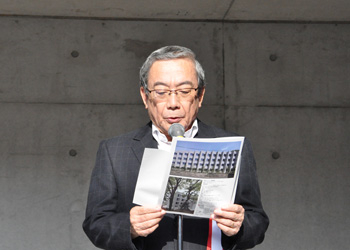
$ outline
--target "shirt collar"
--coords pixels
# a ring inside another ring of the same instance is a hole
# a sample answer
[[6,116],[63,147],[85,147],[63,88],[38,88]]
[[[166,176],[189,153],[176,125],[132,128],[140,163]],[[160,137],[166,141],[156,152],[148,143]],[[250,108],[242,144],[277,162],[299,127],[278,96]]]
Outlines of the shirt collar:
[[[159,150],[160,149],[166,149],[170,147],[171,142],[169,142],[167,138],[164,134],[160,132],[158,128],[152,123],[152,134],[155,140],[157,141]],[[184,137],[187,138],[194,138],[194,137],[198,132],[198,124],[197,119],[195,119],[190,129],[186,131],[185,132]]]

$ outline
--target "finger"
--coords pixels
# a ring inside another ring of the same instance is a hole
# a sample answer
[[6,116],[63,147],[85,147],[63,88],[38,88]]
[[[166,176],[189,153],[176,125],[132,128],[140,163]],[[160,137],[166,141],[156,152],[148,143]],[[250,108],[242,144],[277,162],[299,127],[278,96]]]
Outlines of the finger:
[[218,216],[214,214],[213,216],[212,214],[212,219],[214,220],[219,224],[221,224],[227,227],[234,227],[234,223],[235,223],[237,222],[231,219],[226,218],[219,216]]
[[244,218],[244,209],[242,206],[242,209],[234,209],[234,211],[227,209],[225,210],[224,208],[216,209],[214,211],[214,215],[218,218],[224,218],[229,219],[235,221],[242,221]]
[[220,209],[215,209],[213,215],[215,220],[222,218],[223,219],[236,220],[238,219],[236,217],[239,215],[234,212],[227,212]]
[[231,236],[235,234],[237,234],[241,227],[243,221],[236,221],[222,217],[218,216],[217,217],[214,213],[212,216],[213,221],[214,220],[215,220],[218,226],[222,231],[225,234],[229,236]]
[[160,221],[163,217],[165,213],[164,209],[159,212],[155,212],[144,214],[145,213],[137,214],[139,213],[133,214],[135,213],[130,212],[130,220],[131,224],[134,224],[146,222],[155,220],[159,220]]
[[133,221],[132,219],[130,220],[131,224],[131,233],[133,237],[134,238],[138,236],[142,236],[144,237],[153,232],[159,225],[159,223],[163,216],[157,218],[145,221],[139,222]]
[[222,209],[220,210],[225,211],[239,213],[243,213],[244,211],[244,210],[243,206],[236,204],[229,204],[220,208]]
[[135,238],[139,236],[143,237],[147,237],[148,235],[152,233],[158,228],[159,224],[157,224],[152,227],[144,229],[137,229],[131,228],[131,233],[134,239]]
[[220,223],[217,223],[217,225],[224,234],[230,237],[231,236],[236,235],[239,231],[240,229],[240,225],[235,225],[232,227],[230,227]]
[[135,229],[136,230],[148,230],[146,229],[151,228],[158,224],[159,224],[159,223],[161,219],[162,218],[155,218],[157,219],[153,219],[141,222],[135,223],[131,223],[131,224]]
[[133,207],[130,211],[130,213],[138,215],[142,215],[146,214],[155,213],[162,211],[163,210],[159,207],[152,207],[140,206],[137,206]]

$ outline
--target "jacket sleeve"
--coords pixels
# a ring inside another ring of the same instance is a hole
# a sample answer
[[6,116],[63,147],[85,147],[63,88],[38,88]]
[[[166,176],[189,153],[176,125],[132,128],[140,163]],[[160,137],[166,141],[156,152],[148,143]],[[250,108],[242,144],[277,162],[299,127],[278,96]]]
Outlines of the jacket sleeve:
[[83,228],[86,234],[95,246],[104,249],[111,249],[116,250],[120,249],[127,250],[133,250],[140,249],[142,244],[142,239],[138,238],[134,242],[131,238],[130,229],[129,209],[121,209],[121,204],[119,204],[120,197],[118,195],[118,186],[113,168],[113,164],[105,141],[100,143],[95,165],[92,173],[88,196],[86,212],[86,216],[83,224]]
[[240,173],[235,200],[235,204],[239,204],[243,206],[245,210],[245,217],[241,229],[237,235],[230,237],[222,234],[222,245],[224,249],[246,249],[251,248],[263,241],[265,233],[269,224],[269,220],[262,207],[260,191],[256,170],[256,165],[251,145],[249,141],[245,139],[242,153],[242,157],[240,169]]

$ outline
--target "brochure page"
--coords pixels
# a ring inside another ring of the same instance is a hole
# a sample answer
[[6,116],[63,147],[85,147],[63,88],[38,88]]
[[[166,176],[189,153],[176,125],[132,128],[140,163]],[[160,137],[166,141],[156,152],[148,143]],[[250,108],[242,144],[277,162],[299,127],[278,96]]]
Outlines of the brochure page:
[[209,218],[214,209],[234,201],[239,174],[241,153],[244,141],[244,137],[228,137],[208,139],[201,139],[197,138],[191,139],[177,137],[173,139],[170,152],[153,149],[151,156],[148,149],[146,150],[143,158],[135,192],[134,203],[141,205],[156,205],[161,206],[169,213],[181,214],[190,216],[203,217]]

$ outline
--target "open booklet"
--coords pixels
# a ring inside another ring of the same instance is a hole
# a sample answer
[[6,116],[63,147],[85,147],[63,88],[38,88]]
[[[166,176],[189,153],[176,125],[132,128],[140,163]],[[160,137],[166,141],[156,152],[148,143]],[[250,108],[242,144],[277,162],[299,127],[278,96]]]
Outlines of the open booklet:
[[227,137],[208,139],[195,138],[191,139],[177,137],[172,140],[170,152],[157,149],[146,148],[144,152],[133,200],[135,204],[146,206],[160,206],[169,213],[180,214],[192,216],[209,218],[215,208],[234,202],[240,169],[241,154],[245,137]]

